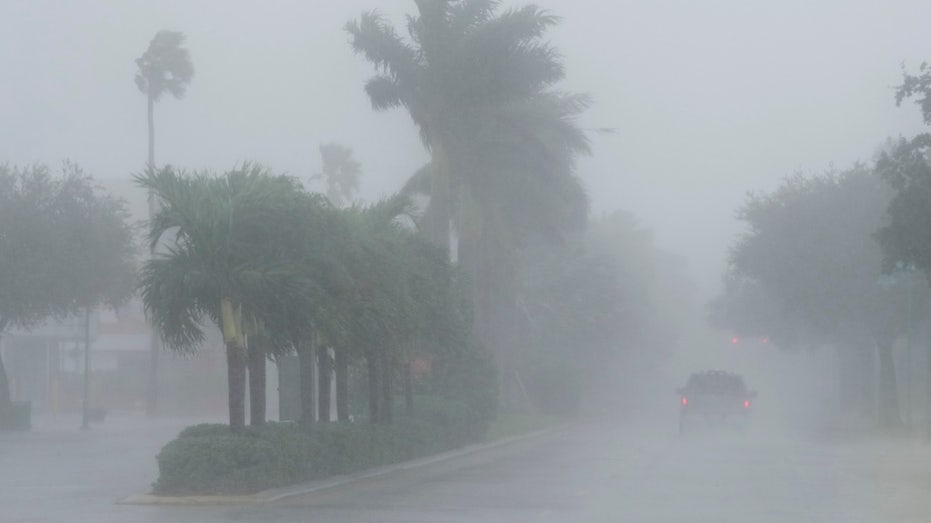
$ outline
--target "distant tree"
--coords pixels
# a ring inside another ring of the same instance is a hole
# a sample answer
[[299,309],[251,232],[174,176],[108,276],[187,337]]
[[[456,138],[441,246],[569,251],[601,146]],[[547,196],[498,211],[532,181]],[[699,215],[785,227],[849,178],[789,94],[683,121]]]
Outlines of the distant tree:
[[833,339],[825,333],[814,330],[810,322],[797,310],[789,309],[757,280],[730,272],[725,275],[722,293],[709,303],[707,319],[712,327],[729,331],[741,338],[762,338],[787,351],[806,350],[813,350],[821,346],[831,344]]
[[[52,175],[46,166],[37,165],[24,169],[0,165],[0,336],[8,327],[17,326],[27,329],[48,318],[87,313],[100,305],[118,306],[131,295],[135,283],[133,234],[128,222],[128,215],[123,202],[101,192],[76,164],[65,163],[60,176]],[[0,428],[7,422],[11,406],[9,386],[5,370],[0,360]]]
[[582,407],[599,409],[618,405],[620,388],[619,375],[630,370],[623,367],[623,357],[638,351],[638,361],[645,361],[654,356],[660,359],[677,342],[682,326],[693,312],[691,306],[694,289],[675,258],[656,247],[650,231],[642,226],[628,212],[616,211],[593,219],[584,231],[579,231],[557,246],[545,241],[531,242],[522,252],[521,290],[519,296],[519,364],[530,399],[536,408],[563,414],[576,414]]
[[162,30],[157,33],[151,41],[146,51],[135,61],[138,69],[134,80],[138,88],[147,98],[148,132],[148,166],[155,168],[155,151],[154,106],[166,92],[178,99],[184,98],[187,86],[195,75],[188,50],[183,47],[185,36],[182,32]]
[[359,181],[362,174],[361,165],[355,158],[351,148],[335,143],[322,144],[319,148],[322,164],[322,171],[312,178],[324,181],[326,189],[325,193],[335,207],[342,207],[349,203],[359,188]]
[[[138,88],[147,97],[148,148],[147,169],[156,169],[155,152],[154,106],[166,92],[178,99],[184,98],[187,86],[194,76],[194,69],[187,49],[183,47],[185,36],[182,32],[162,30],[155,34],[144,54],[135,60],[138,69],[135,78],[135,82]],[[150,362],[147,391],[146,410],[148,415],[154,415],[157,407],[157,378],[159,343],[157,336],[153,331],[150,349]],[[156,200],[154,194],[150,192],[148,196],[149,218],[153,217],[156,211]]]

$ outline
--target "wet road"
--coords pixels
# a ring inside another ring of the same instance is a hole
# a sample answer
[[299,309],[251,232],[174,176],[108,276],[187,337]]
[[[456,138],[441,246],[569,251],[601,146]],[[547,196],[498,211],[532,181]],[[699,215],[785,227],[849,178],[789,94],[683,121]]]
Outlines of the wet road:
[[192,522],[254,521],[375,522],[569,521],[694,522],[851,522],[931,521],[931,502],[925,501],[931,488],[931,454],[925,446],[904,440],[859,440],[831,441],[752,430],[746,435],[707,430],[679,438],[667,423],[627,426],[586,423],[541,437],[286,500],[273,505],[242,507],[168,507],[115,505],[115,499],[145,490],[154,473],[153,448],[175,431],[170,427],[78,434],[3,435],[0,439],[0,521],[59,522],[93,521]]

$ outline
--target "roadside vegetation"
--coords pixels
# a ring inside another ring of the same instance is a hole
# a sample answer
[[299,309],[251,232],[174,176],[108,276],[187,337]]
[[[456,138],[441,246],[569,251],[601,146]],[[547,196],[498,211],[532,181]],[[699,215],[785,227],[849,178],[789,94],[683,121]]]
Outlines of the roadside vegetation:
[[[714,325],[731,330],[740,336],[765,338],[785,350],[812,350],[828,346],[837,353],[838,398],[862,419],[874,421],[885,429],[897,429],[912,416],[913,403],[902,404],[899,396],[911,397],[913,366],[911,346],[928,344],[931,261],[931,135],[924,133],[910,139],[900,138],[880,145],[871,162],[817,174],[797,174],[787,177],[775,191],[749,194],[737,214],[746,231],[733,243],[723,292],[710,306],[710,319]],[[906,73],[896,92],[896,103],[915,98],[927,123],[931,123],[931,73],[924,64],[917,76]],[[896,343],[905,342],[897,356]]]
[[[160,30],[137,61],[135,83],[147,102],[149,157],[134,179],[149,196],[143,261],[138,259],[123,203],[104,194],[72,163],[57,177],[44,167],[0,167],[0,328],[33,326],[50,317],[74,316],[100,306],[119,307],[136,291],[153,330],[146,410],[156,412],[158,361],[167,352],[191,356],[219,337],[226,359],[228,423],[189,427],[158,454],[157,494],[247,493],[423,456],[476,442],[518,434],[582,415],[623,416],[621,397],[637,394],[624,383],[639,371],[625,362],[659,362],[675,347],[695,303],[683,260],[656,247],[649,231],[622,209],[593,215],[577,161],[590,152],[591,131],[580,123],[594,101],[564,88],[567,70],[549,36],[559,17],[533,5],[504,9],[497,1],[425,0],[417,2],[402,30],[378,12],[364,13],[344,26],[351,51],[372,67],[373,75],[363,87],[374,111],[401,110],[409,115],[430,159],[393,194],[374,202],[358,198],[364,172],[351,147],[336,143],[319,145],[321,171],[301,177],[278,173],[270,166],[245,161],[221,171],[192,171],[155,160],[155,107],[167,96],[182,99],[195,70],[183,33]],[[922,311],[917,304],[903,317],[897,309],[904,299],[928,303],[917,274],[931,274],[929,137],[887,144],[875,163],[815,176],[794,176],[772,194],[750,195],[739,213],[749,230],[734,245],[725,293],[713,305],[712,322],[745,335],[766,336],[785,349],[831,345],[837,348],[844,381],[864,412],[878,393],[882,424],[895,427],[900,421],[893,343],[914,330]],[[291,422],[270,422],[266,410],[266,376],[269,363],[294,372],[299,382],[299,411]],[[906,77],[897,101],[917,96],[927,116],[928,72]],[[14,416],[7,378],[0,360],[0,428]],[[880,377],[878,392],[862,386],[876,369]]]

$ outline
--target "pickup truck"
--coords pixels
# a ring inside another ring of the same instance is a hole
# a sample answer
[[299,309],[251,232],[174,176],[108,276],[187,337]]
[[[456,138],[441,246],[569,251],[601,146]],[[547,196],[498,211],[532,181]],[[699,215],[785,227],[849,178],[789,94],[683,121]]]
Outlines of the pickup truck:
[[709,426],[731,426],[742,430],[747,427],[756,392],[748,390],[741,375],[723,371],[713,370],[691,374],[687,384],[676,391],[679,398],[679,430],[681,434],[698,424]]

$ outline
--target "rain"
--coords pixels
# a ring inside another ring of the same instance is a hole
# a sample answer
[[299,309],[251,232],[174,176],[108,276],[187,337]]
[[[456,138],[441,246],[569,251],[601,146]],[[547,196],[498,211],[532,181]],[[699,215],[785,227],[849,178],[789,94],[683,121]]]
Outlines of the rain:
[[0,2],[0,428],[0,521],[380,521],[922,522],[931,520],[931,171],[931,75],[924,52],[931,6],[921,2],[629,2],[533,0],[310,1]]

